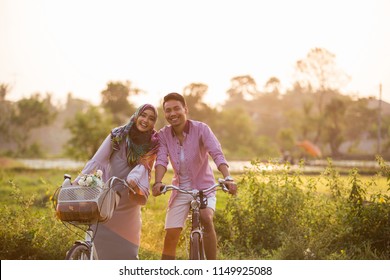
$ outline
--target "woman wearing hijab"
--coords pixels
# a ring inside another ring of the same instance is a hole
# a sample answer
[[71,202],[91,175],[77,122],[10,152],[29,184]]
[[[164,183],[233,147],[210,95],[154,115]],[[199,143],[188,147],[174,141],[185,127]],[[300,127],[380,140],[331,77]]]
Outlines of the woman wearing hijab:
[[157,118],[157,111],[154,106],[148,104],[144,104],[132,115],[129,121],[126,125],[113,129],[104,141],[94,156],[87,163],[81,173],[86,174],[94,173],[97,170],[103,170],[103,181],[106,182],[110,177],[115,176],[125,180],[135,189],[136,194],[131,193],[128,189],[118,183],[115,188],[120,194],[120,200],[110,220],[103,224],[98,224],[95,228],[96,233],[94,241],[99,259],[138,259],[138,253],[140,241],[141,227],[141,206],[146,203],[149,193],[150,173],[155,159],[158,146],[158,139],[154,128]]

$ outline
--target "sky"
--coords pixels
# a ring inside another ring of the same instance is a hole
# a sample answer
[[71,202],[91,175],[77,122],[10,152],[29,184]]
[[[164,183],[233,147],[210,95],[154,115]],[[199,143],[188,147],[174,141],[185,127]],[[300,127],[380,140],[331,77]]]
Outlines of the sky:
[[317,47],[325,49],[336,55],[336,65],[351,77],[351,82],[341,91],[358,97],[379,96],[379,85],[382,84],[382,99],[390,103],[390,0],[214,0],[110,0],[106,1],[98,0],[0,0],[0,83],[8,84],[11,89],[6,99],[15,100],[29,96],[34,93],[52,94],[54,100],[64,102],[68,93],[96,104],[100,103],[101,93],[109,81],[128,81],[147,93],[132,100],[137,104],[146,103],[159,104],[162,97],[169,92],[182,92],[183,88],[191,83],[203,83],[208,85],[208,93],[204,100],[212,106],[224,103],[231,78],[242,75],[251,75],[261,89],[270,77],[278,77],[284,89],[292,86],[295,62],[306,57],[310,50]]

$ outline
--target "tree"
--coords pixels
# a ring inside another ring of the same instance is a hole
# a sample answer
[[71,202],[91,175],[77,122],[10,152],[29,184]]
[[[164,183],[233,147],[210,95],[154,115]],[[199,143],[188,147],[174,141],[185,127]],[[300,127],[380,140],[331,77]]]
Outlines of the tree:
[[106,88],[101,92],[102,98],[101,104],[104,109],[112,115],[113,120],[116,125],[120,125],[126,122],[129,116],[129,112],[133,112],[137,109],[129,101],[129,96],[138,94],[142,91],[137,88],[132,88],[130,81],[123,82],[108,82]]
[[310,50],[306,57],[296,62],[296,81],[304,88],[311,87],[313,91],[322,94],[327,91],[334,91],[338,90],[344,86],[349,82],[350,78],[347,74],[338,67],[335,60],[336,56],[334,54],[323,48],[315,48]]
[[340,155],[339,148],[345,139],[344,135],[345,121],[346,103],[340,98],[332,99],[330,103],[326,105],[325,110],[325,129],[324,129],[326,141],[329,143],[331,151],[332,156],[336,157]]
[[231,81],[231,85],[230,89],[228,89],[227,93],[231,102],[235,103],[236,102],[240,102],[240,103],[244,100],[250,100],[257,96],[258,95],[258,91],[256,83],[254,79],[249,75],[245,75],[243,76],[237,76],[232,78]]
[[113,126],[112,119],[99,109],[99,107],[91,106],[84,112],[78,112],[73,120],[72,118],[66,122],[65,127],[69,129],[72,135],[65,147],[67,154],[77,159],[86,160],[91,158],[96,152],[105,138],[106,138]]
[[277,88],[279,83],[277,78],[274,77],[269,80],[265,86],[266,91],[262,93],[257,95],[254,99],[248,102],[245,108],[249,113],[253,120],[256,125],[256,129],[255,131],[256,135],[266,135],[275,141],[277,134],[279,130],[283,125],[283,115],[284,113],[281,109],[281,100]]
[[294,132],[291,128],[280,129],[277,135],[277,140],[279,147],[282,151],[288,151],[290,152],[295,149],[296,143]]
[[381,135],[383,140],[383,145],[381,148],[382,154],[388,157],[390,157],[390,115],[386,115],[388,116],[384,116],[382,120],[383,125],[380,127],[382,127],[382,131]]
[[298,83],[305,88],[311,88],[316,96],[316,101],[318,113],[318,120],[316,130],[316,135],[312,142],[318,143],[321,137],[322,130],[324,119],[324,113],[325,99],[326,95],[337,93],[339,89],[343,87],[350,79],[348,75],[337,67],[334,54],[323,48],[315,48],[309,51],[305,59],[297,61],[296,66],[296,78]]
[[280,93],[281,88],[281,84],[280,80],[276,77],[271,77],[266,83],[264,87],[264,89],[266,93],[270,93],[274,94],[278,96]]
[[24,154],[28,146],[28,140],[32,129],[51,123],[55,118],[56,113],[53,109],[52,111],[51,98],[48,94],[45,99],[42,99],[40,94],[33,94],[30,98],[24,98],[16,102],[16,107],[13,112],[12,121],[12,125],[14,128],[12,137],[16,142],[18,146],[19,153]]
[[14,108],[13,104],[9,101],[6,100],[6,95],[8,94],[10,86],[6,84],[0,84],[0,135],[0,139],[7,141],[11,138],[11,126],[12,118],[14,114]]
[[242,159],[244,158],[249,159],[255,158],[256,156],[254,129],[254,125],[247,111],[240,107],[228,109],[222,111],[219,116],[215,133],[221,144],[227,157],[231,158]]
[[8,93],[10,90],[10,86],[7,84],[0,84],[0,102],[6,101],[5,100],[5,98]]
[[207,123],[210,127],[214,128],[217,114],[216,110],[208,106],[203,100],[204,97],[207,92],[208,88],[207,84],[199,83],[191,83],[184,88],[183,92],[189,112],[189,118]]
[[[348,103],[347,109],[345,115],[345,124],[346,122],[345,133],[346,139],[352,142],[350,149],[352,150],[357,147],[363,138],[369,136],[369,133],[368,133],[377,119],[377,110],[372,108],[368,108],[368,103],[369,99],[365,98],[361,98],[355,101],[351,100]],[[375,132],[374,140],[378,136]]]

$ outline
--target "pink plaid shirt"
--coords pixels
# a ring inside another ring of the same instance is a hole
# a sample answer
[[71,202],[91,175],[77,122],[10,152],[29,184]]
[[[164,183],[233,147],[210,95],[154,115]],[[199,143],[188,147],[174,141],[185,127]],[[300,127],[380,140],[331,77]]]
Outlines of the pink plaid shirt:
[[[221,146],[219,142],[209,127],[204,123],[188,119],[184,131],[184,137],[183,146],[186,163],[191,181],[192,188],[201,190],[212,186],[215,182],[213,171],[209,163],[209,154],[218,168],[222,164],[228,164],[223,154]],[[180,186],[179,176],[178,172],[180,171],[180,143],[171,126],[164,126],[158,133],[160,144],[155,165],[161,165],[167,168],[169,159],[174,170],[173,185]],[[174,192],[171,200],[174,198],[175,194]]]

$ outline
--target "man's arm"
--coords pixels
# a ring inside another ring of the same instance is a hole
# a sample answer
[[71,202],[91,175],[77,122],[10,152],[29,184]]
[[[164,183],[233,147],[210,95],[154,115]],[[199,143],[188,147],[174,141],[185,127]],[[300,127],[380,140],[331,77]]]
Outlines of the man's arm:
[[218,167],[218,169],[221,173],[223,176],[223,178],[225,178],[231,175],[230,174],[230,173],[227,165],[225,164],[220,164]]
[[157,154],[157,156],[154,168],[155,168],[155,180],[152,188],[152,192],[153,196],[157,196],[162,194],[161,193],[160,189],[163,184],[162,185],[162,180],[167,170],[168,160],[168,149],[166,140],[164,136],[164,128],[158,132],[159,146],[159,148]]
[[155,182],[153,185],[152,190],[152,194],[155,196],[161,195],[161,186],[163,185],[162,180],[166,172],[166,168],[162,165],[159,165],[155,166]]

